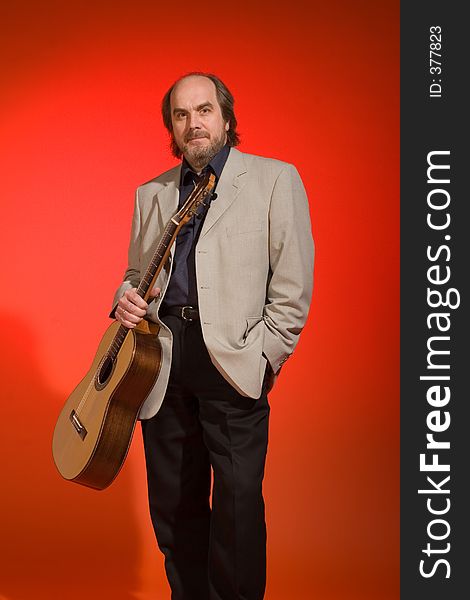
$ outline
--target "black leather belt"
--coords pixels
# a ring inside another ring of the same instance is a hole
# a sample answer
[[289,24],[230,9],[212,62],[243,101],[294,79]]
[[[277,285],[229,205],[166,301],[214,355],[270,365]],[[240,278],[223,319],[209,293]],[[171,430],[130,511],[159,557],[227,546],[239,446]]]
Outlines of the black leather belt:
[[165,316],[170,315],[179,317],[186,321],[195,321],[199,320],[199,312],[197,308],[190,306],[171,306],[162,308],[161,316]]

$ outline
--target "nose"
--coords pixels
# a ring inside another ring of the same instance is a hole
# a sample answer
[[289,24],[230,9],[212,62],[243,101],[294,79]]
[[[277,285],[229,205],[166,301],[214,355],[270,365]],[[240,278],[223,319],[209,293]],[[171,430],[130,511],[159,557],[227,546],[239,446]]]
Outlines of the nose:
[[189,127],[189,129],[200,129],[201,125],[200,116],[198,111],[191,111],[189,117],[188,123]]

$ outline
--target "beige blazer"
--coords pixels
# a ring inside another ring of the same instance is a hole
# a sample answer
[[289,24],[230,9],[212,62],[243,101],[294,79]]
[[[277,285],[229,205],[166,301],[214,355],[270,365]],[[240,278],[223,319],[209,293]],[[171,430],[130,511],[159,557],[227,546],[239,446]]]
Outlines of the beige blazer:
[[[255,398],[260,396],[267,358],[276,373],[294,350],[307,317],[312,292],[314,250],[310,223],[308,202],[302,182],[294,166],[280,161],[246,154],[232,148],[217,186],[215,197],[204,221],[196,249],[196,267],[199,307],[203,337],[213,363],[228,382],[243,395]],[[177,210],[181,164],[138,188],[130,238],[128,265],[123,282],[115,294],[113,308],[126,289],[137,286],[151,259],[165,225]],[[167,386],[171,361],[172,333],[159,319],[159,308],[170,278],[174,246],[171,255],[155,284],[163,290],[159,298],[149,304],[147,318],[160,324],[159,338],[162,346],[162,367],[157,381],[141,409],[140,419],[148,419],[159,411]]]

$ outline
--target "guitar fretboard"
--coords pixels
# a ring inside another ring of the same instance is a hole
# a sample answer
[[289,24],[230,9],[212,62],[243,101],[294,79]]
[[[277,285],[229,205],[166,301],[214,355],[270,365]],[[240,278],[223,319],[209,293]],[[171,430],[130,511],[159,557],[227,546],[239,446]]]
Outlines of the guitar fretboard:
[[[143,277],[142,278],[136,291],[143,299],[147,300],[151,287],[156,279],[161,270],[166,259],[169,255],[171,246],[182,226],[190,220],[199,206],[203,203],[204,199],[210,194],[215,184],[215,178],[213,174],[207,173],[204,177],[198,184],[186,201],[184,205],[170,220],[166,226],[155,252]],[[121,324],[110,346],[106,356],[113,361],[115,360],[129,331],[128,328]]]

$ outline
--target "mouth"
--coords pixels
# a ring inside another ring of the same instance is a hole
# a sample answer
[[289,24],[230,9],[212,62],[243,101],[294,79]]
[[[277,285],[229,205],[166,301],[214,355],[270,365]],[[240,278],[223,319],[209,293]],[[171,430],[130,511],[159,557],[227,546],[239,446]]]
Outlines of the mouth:
[[207,139],[209,138],[209,136],[205,134],[201,135],[188,137],[187,139],[187,143]]

